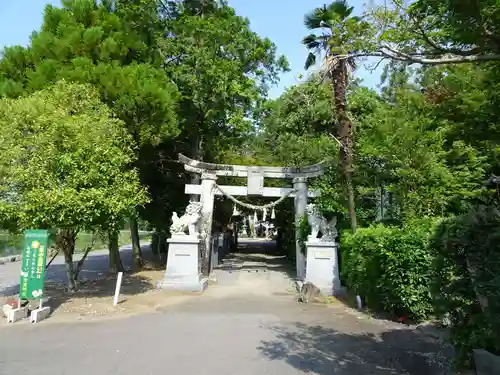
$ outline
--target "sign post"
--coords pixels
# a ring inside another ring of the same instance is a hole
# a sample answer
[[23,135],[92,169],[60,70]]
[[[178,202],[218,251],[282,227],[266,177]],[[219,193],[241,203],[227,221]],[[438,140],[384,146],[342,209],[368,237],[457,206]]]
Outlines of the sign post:
[[47,230],[26,230],[24,236],[24,244],[22,256],[20,287],[19,299],[40,299],[40,306],[42,300],[44,289],[44,283],[46,259],[48,244],[49,234]]
[[20,278],[20,288],[17,309],[12,309],[7,312],[7,323],[13,323],[27,317],[28,313],[28,306],[21,307],[21,300],[27,300],[40,299],[39,307],[31,312],[30,322],[37,322],[46,318],[50,313],[50,307],[42,307],[42,301],[44,290],[44,282],[46,262],[47,251],[49,239],[49,234],[47,230],[25,230],[24,237]]

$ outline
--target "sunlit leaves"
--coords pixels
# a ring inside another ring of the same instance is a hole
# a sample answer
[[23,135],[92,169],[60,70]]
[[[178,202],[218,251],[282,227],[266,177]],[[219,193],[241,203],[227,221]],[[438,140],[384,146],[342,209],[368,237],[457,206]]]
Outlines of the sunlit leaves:
[[234,141],[251,130],[250,121],[242,121],[243,118],[251,118],[271,85],[276,83],[280,72],[289,68],[285,57],[277,55],[276,47],[268,38],[263,38],[251,31],[248,20],[235,14],[234,9],[226,5],[209,2],[202,4],[188,2],[183,6],[175,5],[176,11],[171,10],[166,19],[167,34],[160,44],[160,50],[166,62],[165,70],[179,88],[183,97],[179,106],[180,124],[185,135],[191,139],[203,139],[205,156],[213,158],[220,148]]
[[[7,50],[0,62],[0,95],[13,97],[19,95],[21,85],[26,92],[36,91],[63,79],[73,82],[94,84],[98,89],[102,99],[126,125],[136,145],[156,144],[179,133],[176,115],[177,88],[157,63],[154,42],[161,26],[156,23],[156,15],[151,13],[153,1],[144,0],[139,9],[125,2],[115,2],[113,7],[91,0],[66,1],[63,8],[48,6],[45,11],[42,30],[32,36],[31,43],[27,48],[17,47]],[[145,28],[150,27],[146,32],[130,20],[139,17]],[[154,45],[147,43],[148,37]]]
[[314,32],[303,39],[302,43],[311,51],[324,56],[335,55],[343,55],[358,52],[366,48],[365,44],[370,40],[373,34],[372,25],[361,18],[352,15],[353,7],[349,7],[346,1],[339,0],[315,9],[306,15],[304,23],[308,29]]
[[61,81],[55,86],[20,99],[3,99],[0,106],[0,121],[4,134],[0,139],[0,171],[2,178],[2,192],[15,192],[15,200],[1,200],[2,213],[9,213],[15,217],[5,218],[1,221],[16,219],[21,227],[66,228],[95,230],[113,225],[131,213],[137,206],[147,202],[146,192],[140,185],[137,172],[128,168],[134,161],[134,152],[131,140],[120,120],[112,118],[110,110],[100,102],[98,92],[85,85],[71,85]]

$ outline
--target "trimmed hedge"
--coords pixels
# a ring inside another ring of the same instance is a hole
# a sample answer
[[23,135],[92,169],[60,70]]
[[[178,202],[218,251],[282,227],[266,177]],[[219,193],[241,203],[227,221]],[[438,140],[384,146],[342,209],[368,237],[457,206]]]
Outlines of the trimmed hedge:
[[432,257],[427,247],[427,241],[436,221],[432,219],[424,219],[407,223],[404,227],[386,226],[381,224],[359,229],[354,236],[352,233],[343,233],[341,240],[342,270],[342,277],[349,289],[362,296],[366,305],[375,310],[388,312],[398,317],[403,317],[418,321],[424,320],[432,314],[433,310],[429,287],[431,280],[431,273]]
[[402,228],[380,224],[357,230],[357,234],[343,233],[341,240],[342,266],[342,278],[350,289],[363,297],[367,306],[375,310],[388,312],[399,317],[406,317],[418,321],[432,317],[447,318],[450,325],[451,341],[455,349],[457,364],[461,367],[473,367],[473,349],[483,349],[500,356],[500,210],[493,206],[474,208],[467,214],[441,220],[425,219],[409,222]]
[[456,351],[456,360],[460,366],[472,367],[472,349],[483,349],[500,356],[500,211],[494,206],[474,208],[467,214],[446,219],[437,227],[429,245],[435,258],[433,266],[433,282],[431,286],[436,313],[441,316],[447,315],[451,323],[451,339]]

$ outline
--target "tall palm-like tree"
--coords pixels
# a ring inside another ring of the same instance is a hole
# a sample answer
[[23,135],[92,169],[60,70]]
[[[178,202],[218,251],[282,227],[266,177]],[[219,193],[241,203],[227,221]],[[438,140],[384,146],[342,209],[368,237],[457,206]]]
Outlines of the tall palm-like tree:
[[340,162],[342,170],[344,187],[347,200],[352,231],[356,231],[357,224],[355,208],[354,188],[352,180],[353,168],[354,134],[353,124],[347,113],[346,93],[349,76],[357,65],[354,59],[345,57],[352,51],[354,36],[363,24],[360,18],[352,16],[353,7],[349,7],[345,0],[337,0],[330,4],[316,9],[306,15],[304,21],[305,25],[312,33],[305,37],[302,42],[310,51],[305,64],[306,70],[315,64],[318,56],[323,57],[322,73],[323,77],[331,81],[334,98],[333,104],[337,120],[337,125],[334,132],[340,144]]

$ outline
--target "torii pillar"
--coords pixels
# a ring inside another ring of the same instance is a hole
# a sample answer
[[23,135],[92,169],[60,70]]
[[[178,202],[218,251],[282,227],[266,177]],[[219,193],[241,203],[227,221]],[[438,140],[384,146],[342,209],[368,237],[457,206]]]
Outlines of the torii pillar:
[[295,191],[294,203],[295,213],[295,225],[296,259],[296,268],[297,278],[300,280],[304,280],[306,275],[306,258],[304,253],[306,250],[302,248],[300,237],[300,224],[302,219],[306,214],[306,210],[308,195],[307,177],[295,177],[293,180],[293,188]]
[[206,276],[209,276],[210,271],[211,246],[212,222],[214,206],[215,186],[217,178],[216,174],[213,173],[203,172],[201,176],[201,196],[200,201],[202,205],[202,222],[201,231],[204,241],[203,253],[204,263]]

